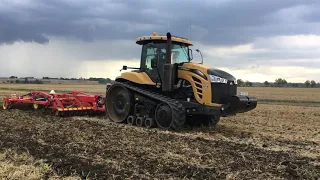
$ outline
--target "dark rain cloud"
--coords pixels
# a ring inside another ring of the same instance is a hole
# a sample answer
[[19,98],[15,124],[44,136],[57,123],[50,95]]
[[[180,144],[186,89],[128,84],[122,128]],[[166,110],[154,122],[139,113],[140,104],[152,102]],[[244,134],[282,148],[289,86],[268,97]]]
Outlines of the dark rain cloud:
[[286,0],[278,1],[274,0],[264,1],[245,0],[241,1],[233,0],[226,0],[214,1],[208,0],[179,1],[134,0],[129,1],[119,0],[111,0],[107,1],[97,0],[88,1],[80,0],[50,0],[46,1],[34,0],[25,1],[7,0],[2,0],[0,4],[0,44],[7,43],[12,43],[16,41],[33,42],[44,44],[50,42],[50,36],[71,37],[75,37],[85,41],[127,39],[132,40],[142,35],[151,34],[154,30],[163,34],[168,30],[168,24],[173,34],[189,37],[189,29],[190,21],[193,26],[192,31],[192,39],[196,41],[200,41],[205,44],[216,45],[234,45],[246,43],[253,41],[256,37],[266,37],[278,35],[292,35],[304,33],[320,34],[319,23],[320,15],[318,10],[320,7],[320,3],[315,0]]

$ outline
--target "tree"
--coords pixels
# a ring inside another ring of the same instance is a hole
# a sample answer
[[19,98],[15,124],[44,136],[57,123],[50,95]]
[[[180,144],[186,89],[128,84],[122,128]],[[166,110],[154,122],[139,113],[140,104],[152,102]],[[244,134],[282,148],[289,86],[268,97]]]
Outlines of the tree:
[[245,86],[250,86],[251,87],[252,86],[252,82],[246,81],[245,84]]
[[308,79],[305,83],[306,88],[307,87],[310,87],[310,83],[311,84],[309,80]]
[[37,84],[43,84],[42,81],[41,81],[38,79],[36,79],[34,83]]
[[107,78],[106,81],[107,83],[111,83],[113,81],[109,78]]
[[283,79],[280,78],[276,79],[274,84],[277,86],[280,86],[282,81],[282,80]]
[[244,85],[244,81],[241,79],[237,79],[237,82],[238,86],[243,86]]
[[316,83],[313,79],[311,82],[311,87],[315,87],[316,85]]
[[275,80],[276,87],[277,85],[279,87],[284,85],[288,83],[287,82],[285,79],[279,78]]
[[271,84],[267,81],[265,81],[264,84],[265,86],[269,86]]

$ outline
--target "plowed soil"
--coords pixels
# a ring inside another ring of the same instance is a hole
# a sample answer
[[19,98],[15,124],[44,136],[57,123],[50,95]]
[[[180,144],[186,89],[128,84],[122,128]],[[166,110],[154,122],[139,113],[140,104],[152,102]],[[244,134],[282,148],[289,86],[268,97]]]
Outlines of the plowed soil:
[[11,148],[18,153],[28,152],[34,159],[41,160],[50,165],[53,170],[43,174],[41,178],[46,178],[58,175],[60,177],[69,176],[93,179],[151,179],[155,178],[166,179],[170,178],[177,179],[320,179],[320,173],[320,135],[320,108],[306,108],[285,106],[259,105],[255,111],[233,117],[223,118],[217,127],[198,129],[187,129],[180,132],[170,132],[153,129],[149,130],[142,128],[110,122],[106,119],[98,117],[77,117],[59,118],[22,110],[0,111],[0,152]]

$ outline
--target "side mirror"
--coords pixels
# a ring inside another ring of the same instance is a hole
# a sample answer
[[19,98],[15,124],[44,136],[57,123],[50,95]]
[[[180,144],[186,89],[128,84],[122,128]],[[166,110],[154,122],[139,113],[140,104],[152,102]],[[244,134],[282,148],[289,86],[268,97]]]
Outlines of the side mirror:
[[123,70],[127,70],[127,66],[124,65],[120,71],[121,72]]
[[201,51],[198,49],[195,50],[201,55],[202,62],[199,64],[203,64],[203,57]]
[[152,59],[151,60],[151,66],[152,68],[156,68],[157,66],[156,59],[154,58]]
[[132,67],[128,67],[124,65],[120,71],[125,70],[129,69],[127,68],[132,69],[136,69],[140,70],[141,68]]
[[193,56],[192,49],[187,50],[189,51],[190,62],[192,59],[193,61]]

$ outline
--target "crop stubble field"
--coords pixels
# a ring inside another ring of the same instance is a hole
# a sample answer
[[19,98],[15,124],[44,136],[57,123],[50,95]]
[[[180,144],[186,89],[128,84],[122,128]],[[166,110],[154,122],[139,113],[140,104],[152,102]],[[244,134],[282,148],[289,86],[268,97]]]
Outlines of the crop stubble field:
[[[294,103],[303,102],[320,102],[320,89],[268,88],[240,88],[239,92],[245,91],[259,99],[274,101],[287,101],[286,105],[268,104],[261,104],[253,111],[232,117],[222,118],[217,127],[188,129],[178,132],[170,132],[153,129],[149,130],[121,124],[112,123],[101,117],[81,117],[59,118],[22,110],[0,111],[0,178],[32,179],[68,177],[70,179],[77,178],[102,179],[122,179],[126,178],[141,179],[159,178],[192,179],[320,179],[320,107],[314,107]],[[105,86],[101,85],[94,86],[82,85],[0,85],[0,96],[8,95],[12,93],[22,94],[27,93],[29,89],[67,91],[78,90],[93,93],[104,93]]]

